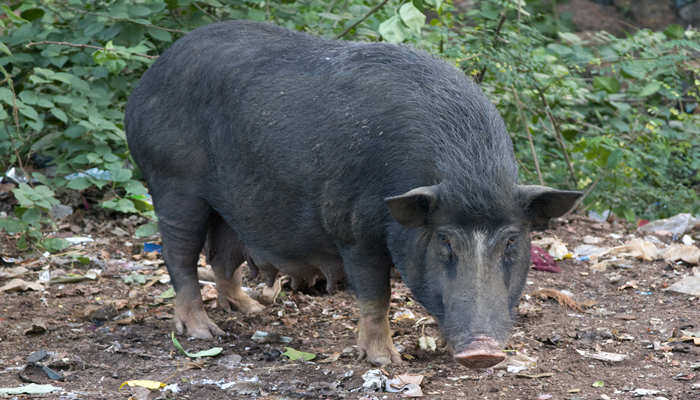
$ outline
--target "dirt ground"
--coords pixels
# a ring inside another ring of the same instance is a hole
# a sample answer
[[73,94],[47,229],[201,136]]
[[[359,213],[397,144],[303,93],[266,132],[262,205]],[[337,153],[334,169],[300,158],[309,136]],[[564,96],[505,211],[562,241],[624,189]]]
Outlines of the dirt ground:
[[[217,357],[189,358],[177,351],[169,335],[174,328],[172,299],[160,297],[171,286],[163,282],[167,274],[159,255],[142,253],[142,241],[132,238],[136,219],[97,219],[78,215],[59,225],[58,237],[91,236],[95,241],[73,246],[60,254],[31,257],[16,251],[13,237],[0,236],[0,287],[8,282],[11,275],[30,283],[44,282],[34,290],[0,292],[0,391],[33,383],[55,385],[56,391],[39,397],[54,399],[395,399],[399,394],[363,390],[363,375],[373,367],[357,359],[355,344],[356,309],[350,292],[329,295],[283,291],[276,302],[259,315],[249,316],[208,308],[209,314],[229,334],[214,341],[190,340],[182,335],[175,335],[190,353],[219,346],[224,349]],[[520,307],[520,314],[509,343],[508,366],[472,371],[453,362],[435,325],[397,277],[393,278],[391,312],[394,339],[405,360],[403,365],[384,368],[387,375],[410,374],[423,376],[421,386],[425,399],[443,399],[700,399],[700,343],[682,336],[700,329],[700,303],[697,297],[676,293],[666,288],[691,272],[691,265],[620,257],[603,271],[591,270],[592,262],[573,258],[556,262],[563,272],[531,271]],[[597,222],[575,215],[566,221],[557,221],[553,229],[532,235],[534,239],[558,237],[570,250],[582,244],[586,235],[604,239],[597,246],[616,246],[642,235],[617,223]],[[152,390],[122,385],[126,380],[151,379],[169,385],[166,389]],[[312,361],[291,361],[282,354],[286,346],[317,355]],[[615,353],[625,358],[621,361],[602,361],[585,356],[601,352]],[[437,338],[437,350],[420,349],[419,336]],[[214,288],[207,284],[203,286],[208,307],[215,306]],[[266,344],[250,339],[257,330],[269,333]],[[246,282],[255,296],[261,291],[257,282]],[[546,293],[558,294],[562,303],[546,297]],[[50,379],[43,366],[60,375]],[[567,293],[574,302],[564,305]]]

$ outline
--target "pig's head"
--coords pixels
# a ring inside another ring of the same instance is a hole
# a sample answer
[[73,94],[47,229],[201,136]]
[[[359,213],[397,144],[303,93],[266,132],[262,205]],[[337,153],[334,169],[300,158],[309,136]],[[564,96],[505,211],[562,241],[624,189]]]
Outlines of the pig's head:
[[418,300],[438,320],[441,330],[457,361],[470,368],[484,368],[497,364],[506,357],[502,350],[509,333],[530,265],[530,229],[546,224],[548,219],[560,216],[572,207],[580,192],[557,190],[541,186],[517,186],[506,194],[506,198],[492,201],[482,198],[483,210],[472,204],[463,196],[452,197],[444,184],[415,188],[403,194],[384,199],[395,222],[390,225],[388,245],[395,263],[404,280]]

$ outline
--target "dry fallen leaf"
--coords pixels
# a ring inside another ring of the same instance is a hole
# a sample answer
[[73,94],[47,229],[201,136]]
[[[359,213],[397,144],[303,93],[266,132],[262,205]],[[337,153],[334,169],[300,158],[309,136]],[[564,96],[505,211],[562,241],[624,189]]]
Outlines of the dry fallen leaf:
[[267,287],[263,288],[260,300],[267,304],[274,304],[274,303],[281,292],[284,284],[290,280],[289,276],[285,275],[277,277],[272,287]]
[[1,287],[0,288],[0,292],[7,292],[24,291],[31,290],[38,291],[42,291],[44,288],[40,283],[36,282],[28,282],[18,278],[16,278],[11,280]]
[[699,264],[700,258],[700,249],[696,246],[692,245],[680,244],[673,244],[667,248],[662,251],[662,257],[668,262],[673,262],[681,260],[689,264]]
[[623,245],[612,248],[605,254],[619,254],[625,257],[625,255],[641,259],[645,261],[652,261],[659,258],[659,251],[653,243],[639,238],[636,238]]
[[8,268],[0,270],[0,279],[16,278],[21,276],[28,272],[28,269],[20,266],[18,267]]
[[544,299],[550,298],[556,300],[560,304],[566,306],[575,310],[581,312],[583,311],[579,304],[570,296],[555,289],[546,288],[544,289],[540,289],[532,293],[532,295]]

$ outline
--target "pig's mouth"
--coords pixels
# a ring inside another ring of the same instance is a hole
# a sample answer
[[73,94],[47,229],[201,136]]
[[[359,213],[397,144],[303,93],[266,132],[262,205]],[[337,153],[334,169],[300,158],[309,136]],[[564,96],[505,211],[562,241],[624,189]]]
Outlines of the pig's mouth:
[[454,356],[455,360],[461,364],[469,368],[487,368],[495,365],[503,361],[506,356],[498,342],[494,339],[486,336],[478,336],[473,338],[471,342],[465,347],[459,351],[455,351]]

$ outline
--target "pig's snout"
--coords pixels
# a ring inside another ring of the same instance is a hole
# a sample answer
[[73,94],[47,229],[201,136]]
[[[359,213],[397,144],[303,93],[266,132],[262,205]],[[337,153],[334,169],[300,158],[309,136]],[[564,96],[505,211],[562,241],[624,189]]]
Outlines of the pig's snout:
[[495,365],[503,361],[506,357],[505,353],[501,351],[499,343],[495,340],[489,337],[483,336],[477,336],[464,349],[454,354],[455,360],[461,364],[469,368],[487,368]]

